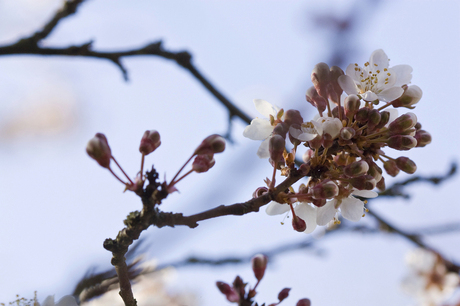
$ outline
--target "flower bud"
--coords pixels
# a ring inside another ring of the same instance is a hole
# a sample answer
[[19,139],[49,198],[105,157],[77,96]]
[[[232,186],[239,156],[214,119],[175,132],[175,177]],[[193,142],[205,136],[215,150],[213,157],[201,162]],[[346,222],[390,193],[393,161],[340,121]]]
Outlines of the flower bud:
[[278,296],[279,302],[283,301],[285,299],[289,296],[289,293],[291,289],[289,288],[285,288],[281,290]]
[[388,160],[383,163],[385,171],[391,176],[394,177],[398,175],[400,171],[394,160]]
[[400,170],[409,174],[414,174],[417,168],[416,164],[413,161],[406,157],[400,157],[396,159],[396,164],[397,166]]
[[339,187],[332,181],[326,181],[328,182],[318,184],[312,188],[311,187],[313,198],[318,199],[331,199],[339,194]]
[[339,108],[342,115],[342,118],[346,118],[345,117],[344,113],[345,114],[343,106],[337,106],[332,109],[332,114],[334,118],[340,118],[339,113]]
[[333,139],[331,135],[327,133],[325,133],[322,138],[322,145],[325,149],[330,148],[333,144]]
[[252,196],[254,197],[252,198],[257,198],[268,192],[268,188],[266,187],[261,187],[257,188],[254,192]]
[[275,134],[270,137],[269,142],[269,150],[270,158],[274,161],[276,162],[282,159],[283,153],[285,149],[285,139],[281,136],[277,134]]
[[348,140],[352,139],[355,135],[356,134],[355,129],[354,129],[350,127],[343,127],[340,132],[340,138],[344,140]]
[[109,147],[107,139],[105,135],[101,133],[97,133],[88,143],[86,149],[87,154],[92,158],[98,162],[100,166],[109,169],[110,165],[110,161],[112,156],[110,147]]
[[359,190],[370,190],[374,189],[375,184],[375,180],[372,176],[368,175],[361,175],[361,176],[353,178],[350,179],[350,184],[355,188]]
[[358,123],[366,123],[368,119],[369,112],[369,108],[365,107],[364,107],[360,109],[356,112],[355,118]]
[[367,162],[363,160],[362,160],[351,163],[350,165],[349,165],[345,167],[343,171],[346,176],[351,177],[358,177],[362,175],[366,174],[369,169],[369,166]]
[[158,148],[161,144],[160,134],[155,130],[146,130],[141,140],[139,150],[142,154],[147,155],[151,153]]
[[322,137],[318,135],[319,136],[317,136],[313,139],[309,141],[308,142],[309,145],[311,149],[319,149],[321,147],[322,143]]
[[330,75],[329,73],[330,79],[330,84],[332,85],[332,89],[334,90],[338,97],[340,97],[343,92],[343,90],[339,84],[338,82],[338,78],[342,75],[344,75],[344,71],[339,67],[337,66],[333,66],[331,67],[330,68]]
[[302,299],[297,302],[296,306],[311,306],[311,302],[310,300],[305,298],[306,299]]
[[417,141],[414,137],[406,135],[396,135],[389,138],[387,143],[389,147],[390,147],[397,150],[409,150],[413,148],[417,145]]
[[198,173],[201,173],[206,172],[215,165],[215,161],[213,157],[213,155],[205,154],[203,155],[197,155],[192,165],[192,170]]
[[411,105],[413,105],[419,102],[423,94],[421,89],[416,85],[412,85],[408,86],[404,86],[405,91],[404,92],[399,98],[392,102],[393,107],[397,108],[398,107],[415,108]]
[[287,134],[289,130],[289,125],[283,122],[279,123],[278,123],[273,130],[273,134],[276,134],[282,136],[285,140]]
[[251,260],[252,267],[254,274],[255,277],[259,282],[263,277],[267,266],[268,258],[266,255],[260,254],[256,254]]
[[385,179],[383,176],[378,182],[376,186],[380,191],[384,191],[386,188],[385,183]]
[[200,155],[209,154],[220,153],[224,151],[225,149],[225,140],[222,136],[215,134],[213,134],[204,139],[202,143],[198,146],[194,153],[194,155]]
[[310,149],[307,149],[303,155],[302,158],[305,163],[308,163],[310,160],[314,155],[314,151]]
[[327,101],[328,97],[327,92],[327,87],[329,83],[330,77],[329,78],[330,71],[329,66],[325,63],[322,62],[317,64],[314,66],[311,76],[311,80],[318,94],[322,97]]
[[327,201],[325,200],[327,199],[312,199],[311,201],[313,205],[318,206],[316,207],[321,207],[325,205]]
[[416,125],[417,121],[417,116],[413,113],[409,112],[409,113],[404,114],[395,119],[394,121],[389,124],[388,128],[391,134],[397,134],[404,131],[412,128]]
[[306,93],[306,100],[310,103],[315,107],[317,108],[320,113],[324,112],[327,106],[327,102],[324,98],[319,95],[315,88],[313,86],[309,88]]
[[218,281],[217,283],[216,281],[216,285],[221,292],[222,293],[225,295],[226,295],[227,300],[233,303],[235,303],[239,302],[239,298],[240,299],[238,294],[231,286],[226,283]]
[[383,173],[382,169],[374,162],[370,162],[369,165],[369,169],[367,173],[367,174],[372,176],[376,181],[377,182],[379,182],[382,177],[382,173]]
[[421,129],[422,126],[420,122],[417,122],[417,123],[414,127],[417,131]]
[[417,144],[416,147],[423,147],[431,143],[432,139],[431,135],[426,131],[424,130],[418,130],[415,135],[415,139],[417,140]]
[[375,127],[375,129],[380,129],[384,127],[389,121],[390,117],[390,113],[386,111],[382,111],[381,113],[380,111],[380,117],[381,115],[380,121]]
[[294,229],[295,230],[299,232],[304,232],[307,228],[306,222],[298,216],[294,215],[292,219],[292,225]]
[[344,105],[345,114],[347,118],[353,118],[353,117],[358,111],[360,107],[360,100],[358,96],[353,94],[351,95],[350,95],[345,98]]
[[381,118],[380,112],[376,109],[371,109],[368,114],[368,128],[371,130],[375,128],[380,122]]
[[303,119],[299,111],[297,110],[290,109],[285,112],[285,117],[284,122],[290,126],[290,125],[295,124],[301,125],[303,123]]

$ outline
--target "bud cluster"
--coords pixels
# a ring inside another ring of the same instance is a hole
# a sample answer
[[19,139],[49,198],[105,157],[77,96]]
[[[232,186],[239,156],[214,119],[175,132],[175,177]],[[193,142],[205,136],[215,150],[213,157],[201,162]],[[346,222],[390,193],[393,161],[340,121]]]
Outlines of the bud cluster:
[[[401,171],[411,174],[416,171],[416,164],[407,157],[392,158],[383,151],[386,147],[401,151],[406,151],[416,147],[423,147],[431,142],[431,136],[427,131],[422,130],[415,114],[410,112],[398,116],[398,108],[403,107],[413,109],[422,96],[421,88],[410,84],[412,68],[406,64],[390,67],[388,58],[382,50],[376,50],[363,68],[356,64],[350,64],[345,72],[338,67],[320,63],[315,66],[311,75],[313,86],[307,90],[306,100],[317,109],[318,113],[313,120],[305,121],[297,110],[284,111],[262,100],[255,100],[256,108],[263,114],[269,114],[269,120],[255,118],[244,132],[244,136],[253,139],[264,140],[258,151],[259,158],[268,158],[275,171],[267,187],[273,190],[276,170],[281,170],[281,174],[286,176],[294,169],[301,169],[309,179],[307,185],[302,185],[298,192],[291,191],[281,193],[276,200],[267,206],[267,213],[273,215],[291,211],[293,215],[293,226],[295,230],[309,233],[318,225],[338,223],[338,211],[345,218],[356,222],[365,214],[364,202],[359,199],[376,197],[375,188],[385,190],[385,182],[382,175],[384,169],[390,176],[395,176]],[[302,147],[307,147],[303,157],[303,164],[298,168],[294,161],[296,153]],[[290,153],[285,149],[287,140],[294,146]]]

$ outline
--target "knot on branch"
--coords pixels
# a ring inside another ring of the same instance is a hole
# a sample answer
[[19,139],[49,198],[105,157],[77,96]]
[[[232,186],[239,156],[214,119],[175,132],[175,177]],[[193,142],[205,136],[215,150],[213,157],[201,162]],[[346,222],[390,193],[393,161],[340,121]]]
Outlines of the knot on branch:
[[128,227],[131,228],[140,223],[141,219],[141,215],[139,211],[133,211],[135,212],[130,212],[126,219],[122,222]]
[[189,68],[191,64],[191,60],[192,56],[189,52],[185,51],[184,51],[176,54],[175,59],[178,64],[185,68]]
[[117,251],[118,247],[117,241],[109,238],[104,241],[103,246],[105,249],[113,253]]

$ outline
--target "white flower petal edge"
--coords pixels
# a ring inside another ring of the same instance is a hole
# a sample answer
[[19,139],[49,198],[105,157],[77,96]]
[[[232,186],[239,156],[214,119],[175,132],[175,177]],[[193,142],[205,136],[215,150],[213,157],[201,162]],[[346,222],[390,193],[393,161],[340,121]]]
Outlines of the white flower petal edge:
[[294,209],[296,215],[305,221],[307,226],[306,230],[303,232],[306,234],[312,233],[316,228],[317,226],[316,220],[317,216],[317,209],[315,206],[311,205],[308,203],[300,202]]
[[272,201],[267,205],[266,212],[269,215],[277,215],[285,213],[289,211],[290,209],[289,205],[287,204],[281,204],[277,202],[273,201]]
[[270,123],[270,122],[265,119],[256,118],[251,121],[251,124],[247,126],[243,132],[243,136],[248,138],[252,140],[263,140],[270,136],[273,130],[273,128]]
[[328,224],[328,222],[332,220],[336,214],[337,210],[335,206],[337,202],[334,198],[334,200],[329,201],[328,200],[324,206],[318,208],[317,211],[316,221],[317,225],[323,226]]

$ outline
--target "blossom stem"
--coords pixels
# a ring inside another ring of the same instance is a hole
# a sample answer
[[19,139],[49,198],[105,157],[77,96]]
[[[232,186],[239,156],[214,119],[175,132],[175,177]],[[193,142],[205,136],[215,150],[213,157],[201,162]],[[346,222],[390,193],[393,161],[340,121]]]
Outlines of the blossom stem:
[[373,137],[382,135],[388,132],[388,131],[386,128],[385,130],[372,134],[365,136],[363,137],[368,138],[373,138]]
[[382,156],[390,160],[395,160],[395,159],[388,156],[384,154],[379,154]]
[[111,157],[122,172],[132,185],[134,184],[127,174],[125,172],[121,167],[114,157],[112,155]]
[[387,142],[388,140],[388,138],[379,138],[375,139],[365,141],[368,143],[374,143]]
[[[186,173],[181,177],[174,182],[174,184],[176,184],[195,170],[192,169]],[[173,181],[171,181],[170,186],[173,184]]]
[[116,179],[120,181],[123,185],[127,185],[127,183],[120,179],[113,171],[110,167],[108,168],[109,170]]
[[328,111],[328,115],[329,117],[333,117],[332,114],[330,106],[328,100],[326,103]]
[[278,163],[279,162],[274,162],[274,169],[272,177],[272,179],[269,189],[272,190],[274,189],[275,183],[275,179],[276,171]]
[[394,101],[390,101],[392,102],[389,102],[381,107],[377,109],[379,110],[377,111],[380,111],[393,104],[391,103]]
[[180,169],[176,174],[171,181],[172,182],[168,185],[171,186],[172,186],[174,182],[174,181],[178,176],[180,173],[191,160],[195,155],[196,154],[193,154]]
[[142,152],[141,165],[140,171],[141,179],[142,179],[143,174],[144,162],[145,158],[145,154],[143,153]]
[[366,128],[367,126],[367,124],[366,124],[362,126],[355,131],[358,132]]

